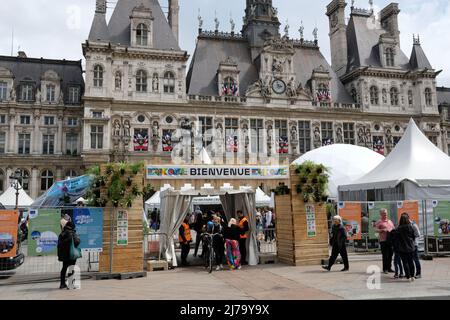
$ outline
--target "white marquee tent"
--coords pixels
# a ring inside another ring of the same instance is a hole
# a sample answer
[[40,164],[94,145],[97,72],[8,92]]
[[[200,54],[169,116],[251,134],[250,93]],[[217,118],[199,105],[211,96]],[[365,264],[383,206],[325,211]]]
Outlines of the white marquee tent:
[[[15,208],[16,202],[16,189],[12,186],[10,186],[0,197],[0,203],[7,209],[11,209]],[[30,207],[34,200],[22,189],[19,190],[18,204],[19,208],[23,208]]]
[[328,190],[329,198],[337,199],[338,195],[338,186],[342,184],[346,184],[354,181],[360,178],[372,170],[385,159],[383,156],[367,148],[352,145],[342,144],[336,144],[328,146],[322,147],[311,151],[305,154],[292,163],[295,164],[301,164],[307,161],[312,161],[318,164],[322,164],[329,169],[329,179]]
[[[341,201],[385,201],[408,200],[421,200],[432,199],[437,200],[444,199],[448,200],[450,196],[450,157],[448,156],[438,148],[423,134],[412,119],[404,135],[393,151],[389,154],[387,158],[373,170],[364,176],[350,184],[340,186],[339,188]],[[373,199],[367,199],[369,191],[374,192]]]

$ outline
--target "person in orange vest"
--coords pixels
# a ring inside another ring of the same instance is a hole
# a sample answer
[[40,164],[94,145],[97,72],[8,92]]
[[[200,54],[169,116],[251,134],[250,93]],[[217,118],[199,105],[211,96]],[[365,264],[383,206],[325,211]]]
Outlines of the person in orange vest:
[[190,244],[192,241],[191,233],[189,223],[190,216],[187,216],[182,224],[179,229],[179,240],[181,248],[181,266],[189,266],[189,262],[188,264],[187,259],[190,249]]
[[248,264],[247,259],[247,240],[249,236],[249,226],[248,219],[246,218],[241,210],[240,209],[237,213],[237,214],[239,218],[239,226],[241,229],[241,234],[239,242],[239,247],[241,255],[241,265],[246,265]]

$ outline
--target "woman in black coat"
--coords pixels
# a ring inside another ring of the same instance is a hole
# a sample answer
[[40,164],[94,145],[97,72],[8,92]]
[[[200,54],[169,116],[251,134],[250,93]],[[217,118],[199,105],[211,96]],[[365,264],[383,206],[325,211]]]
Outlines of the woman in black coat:
[[415,250],[415,234],[414,229],[411,225],[409,215],[405,213],[401,215],[401,216],[399,225],[397,229],[395,238],[396,244],[395,244],[401,259],[405,273],[406,278],[410,281],[414,281],[415,269],[413,257]]
[[66,281],[66,274],[68,267],[76,265],[76,260],[72,260],[70,252],[72,241],[73,240],[75,247],[79,248],[80,240],[76,232],[74,222],[63,219],[62,218],[61,223],[62,231],[58,239],[58,260],[62,262],[63,264],[60,275],[60,289],[64,289],[68,288]]
[[349,264],[347,252],[346,248],[346,244],[347,236],[346,231],[342,224],[342,217],[338,216],[333,217],[333,222],[332,231],[330,239],[330,244],[332,247],[332,253],[330,259],[329,257],[329,262],[328,266],[323,266],[323,269],[330,271],[336,260],[339,254],[340,254],[343,260],[344,264],[344,268],[340,271],[345,272],[349,270]]

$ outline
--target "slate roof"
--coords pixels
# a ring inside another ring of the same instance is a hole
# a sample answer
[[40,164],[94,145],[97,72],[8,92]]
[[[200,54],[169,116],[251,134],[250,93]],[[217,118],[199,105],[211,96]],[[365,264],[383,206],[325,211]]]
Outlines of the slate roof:
[[57,60],[30,58],[23,58],[7,56],[0,56],[0,66],[9,70],[14,74],[14,87],[18,86],[20,82],[29,79],[39,87],[41,83],[41,79],[46,72],[50,70],[56,72],[61,80],[61,85],[65,98],[67,98],[67,90],[70,85],[76,85],[81,86],[81,94],[83,93],[84,83],[82,67],[81,61]]
[[416,43],[414,43],[412,51],[410,61],[411,68],[414,70],[423,69],[429,69],[429,70],[433,69],[420,44]]
[[[387,33],[384,29],[372,27],[375,25],[368,19],[372,19],[372,17],[357,15],[352,15],[347,28],[348,63],[347,70],[348,72],[357,68],[367,66],[378,67],[382,67],[379,52],[379,40],[381,35]],[[403,70],[411,70],[409,60],[403,51],[399,51],[396,56],[396,62]]]
[[108,27],[106,21],[106,16],[103,14],[99,13],[95,13],[88,40],[93,41],[98,41],[100,40],[107,41],[110,39]]
[[[250,47],[247,41],[242,39],[218,39],[199,36],[194,54],[192,59],[187,78],[188,94],[193,95],[199,95],[218,96],[217,72],[220,62],[224,61],[229,57],[238,64],[240,83],[240,89],[241,95],[244,95],[248,87],[259,79],[259,74],[257,66],[257,62],[253,62]],[[330,72],[331,82],[331,92],[334,101],[342,103],[354,103],[354,102],[318,48],[296,47],[294,57],[297,80],[306,88],[307,83],[311,78],[314,69],[323,66]]]
[[119,0],[116,5],[115,9],[108,25],[109,40],[114,43],[126,46],[130,46],[131,42],[130,37],[130,16],[134,8],[143,4],[146,8],[150,8],[154,19],[153,24],[153,46],[155,49],[168,50],[180,50],[179,46],[164,14],[157,0]]
[[445,104],[450,105],[450,88],[444,87],[438,87],[437,90],[437,96],[438,104],[440,105]]

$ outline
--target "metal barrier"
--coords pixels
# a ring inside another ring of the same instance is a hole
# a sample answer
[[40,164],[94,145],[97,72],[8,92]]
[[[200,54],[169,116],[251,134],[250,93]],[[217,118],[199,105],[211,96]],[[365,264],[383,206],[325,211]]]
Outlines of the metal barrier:
[[277,250],[276,229],[274,228],[265,228],[267,229],[259,230],[257,234],[257,238],[258,250],[260,254],[277,254]]
[[161,246],[161,241],[164,241],[166,235],[162,233],[158,232],[152,232],[150,233],[144,234],[144,261],[149,261],[154,260],[161,261],[162,257]]

